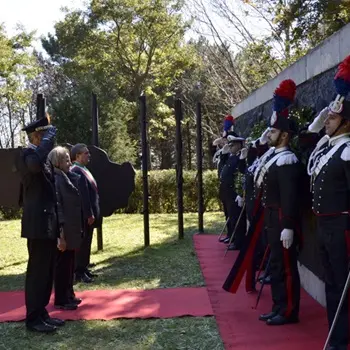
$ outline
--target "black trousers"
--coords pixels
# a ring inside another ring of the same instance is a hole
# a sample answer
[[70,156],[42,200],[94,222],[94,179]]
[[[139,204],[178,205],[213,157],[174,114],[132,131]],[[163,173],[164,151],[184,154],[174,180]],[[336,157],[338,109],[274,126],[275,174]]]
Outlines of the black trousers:
[[74,250],[67,250],[63,252],[59,251],[58,250],[57,255],[55,273],[55,282],[54,280],[55,288],[55,305],[62,305],[67,304],[74,295],[73,287],[74,279],[75,252]]
[[300,279],[297,264],[297,238],[295,232],[292,246],[288,249],[284,249],[280,236],[283,229],[280,224],[279,213],[278,209],[265,208],[265,220],[268,242],[270,245],[270,262],[271,288],[273,303],[272,311],[288,318],[298,317],[299,313],[300,297]]
[[90,263],[91,248],[94,228],[93,226],[89,226],[86,222],[85,228],[86,227],[80,248],[77,252],[76,255],[76,273],[79,274],[84,273],[87,267]]
[[27,267],[25,286],[26,321],[26,325],[34,325],[42,319],[46,319],[48,315],[46,308],[49,302],[52,290],[56,251],[56,240],[48,239],[27,239],[27,245],[29,257]]
[[[339,215],[335,216],[329,216],[317,217],[319,244],[322,264],[324,271],[325,290],[326,296],[328,322],[330,328],[333,321],[347,278],[349,271],[350,241],[349,219],[348,215]],[[348,298],[350,294],[346,297],[330,341],[330,344],[334,346],[346,346],[349,342],[349,312],[348,308],[349,302]]]
[[[238,194],[231,189],[227,189],[226,191],[221,189],[220,198],[224,205],[225,217],[229,219],[227,226],[227,235],[230,239],[234,231],[237,221],[239,218],[242,208],[239,207],[235,201],[237,195]],[[246,217],[244,212],[237,228],[234,241],[236,246],[239,247],[241,246],[245,236],[246,224]]]

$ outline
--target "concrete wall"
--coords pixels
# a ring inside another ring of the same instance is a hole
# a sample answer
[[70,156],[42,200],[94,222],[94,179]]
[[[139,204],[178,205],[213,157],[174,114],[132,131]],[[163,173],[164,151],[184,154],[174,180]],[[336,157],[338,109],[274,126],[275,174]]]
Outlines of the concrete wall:
[[339,64],[346,56],[350,54],[350,24],[348,24],[339,31],[332,35],[306,55],[284,70],[277,76],[255,91],[244,100],[235,106],[232,110],[232,116],[239,117],[256,107],[265,103],[272,98],[273,92],[282,80],[292,78],[298,86],[324,72],[325,72]]
[[[327,105],[334,98],[335,92],[333,81],[336,70],[338,65],[344,58],[350,54],[350,23],[338,32],[328,38],[305,56],[283,71],[276,77],[254,92],[244,100],[233,108],[232,115],[239,118],[234,129],[243,136],[248,136],[253,125],[262,120],[268,120],[272,113],[272,102],[273,92],[282,80],[287,79],[293,79],[297,85],[297,90],[296,101],[294,106],[298,108],[305,106],[312,108],[315,114]],[[317,241],[316,229],[313,215],[310,212],[304,215],[302,223],[302,230],[304,238],[304,247],[300,253],[298,266],[302,285],[307,292],[323,305],[325,305],[324,283],[322,280],[322,269],[320,263]]]

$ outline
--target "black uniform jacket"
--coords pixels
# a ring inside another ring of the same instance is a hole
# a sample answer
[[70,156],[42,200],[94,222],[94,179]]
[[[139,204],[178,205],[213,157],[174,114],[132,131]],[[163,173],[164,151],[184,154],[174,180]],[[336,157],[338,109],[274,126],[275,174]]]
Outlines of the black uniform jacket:
[[[343,144],[336,152],[322,169],[318,175],[314,180],[313,185],[313,210],[315,214],[320,216],[327,215],[337,215],[342,213],[346,213],[350,211],[350,144]],[[323,154],[325,154],[332,148],[326,145]]]
[[22,195],[22,203],[19,203],[23,206],[22,227],[21,231],[22,237],[33,239],[56,239],[59,234],[57,219],[57,204],[55,186],[54,182],[53,169],[51,165],[47,160],[47,155],[53,146],[53,143],[48,142],[44,142],[35,149],[31,148],[27,148],[22,150],[19,157],[16,161],[16,165],[21,177]]
[[301,166],[296,157],[292,157],[288,154],[289,160],[293,162],[284,161],[283,156],[270,166],[267,173],[265,175],[263,182],[263,191],[262,202],[264,207],[278,209],[280,213],[281,229],[295,229],[298,221],[299,209],[298,211],[299,204],[298,200],[301,177]]

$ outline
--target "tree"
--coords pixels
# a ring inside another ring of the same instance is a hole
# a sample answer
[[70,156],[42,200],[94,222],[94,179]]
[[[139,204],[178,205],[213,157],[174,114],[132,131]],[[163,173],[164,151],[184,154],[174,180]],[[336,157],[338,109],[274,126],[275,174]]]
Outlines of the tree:
[[[171,127],[168,122],[173,113],[172,107],[166,104],[169,95],[173,95],[173,81],[192,65],[193,54],[184,41],[184,34],[188,26],[183,20],[180,12],[182,5],[181,1],[163,0],[149,0],[141,2],[134,0],[92,0],[86,9],[77,11],[67,12],[65,19],[57,24],[55,36],[50,36],[43,41],[43,45],[53,60],[62,66],[66,75],[78,85],[82,84],[97,93],[101,110],[101,143],[120,156],[123,148],[119,149],[118,142],[111,137],[108,129],[113,129],[123,143],[128,144],[128,153],[132,147],[135,158],[138,152],[136,143],[132,141],[140,138],[137,105],[138,98],[142,92],[146,92],[150,102],[149,114],[151,130],[161,130],[167,125]],[[157,148],[163,142],[161,133],[152,133],[151,148]],[[159,163],[170,164],[169,159]],[[116,111],[122,106],[122,113]],[[163,152],[164,157],[170,156]]]
[[7,37],[4,28],[0,26],[0,129],[0,148],[14,147],[20,142],[19,137],[19,129],[28,119],[28,112],[27,108],[32,97],[32,93],[27,83],[38,74],[39,68],[35,56],[27,50],[31,45],[33,38],[33,33],[28,33],[21,31],[13,37]]

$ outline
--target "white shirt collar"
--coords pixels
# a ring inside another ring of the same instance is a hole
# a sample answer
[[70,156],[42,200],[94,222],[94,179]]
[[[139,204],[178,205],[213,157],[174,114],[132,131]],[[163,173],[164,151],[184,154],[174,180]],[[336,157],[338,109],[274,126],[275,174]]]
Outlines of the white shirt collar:
[[349,138],[350,133],[346,133],[330,138],[329,141],[329,146],[333,146],[335,145],[339,142],[345,138]]
[[279,153],[283,151],[288,150],[288,147],[283,147],[281,148],[275,149],[275,153]]

